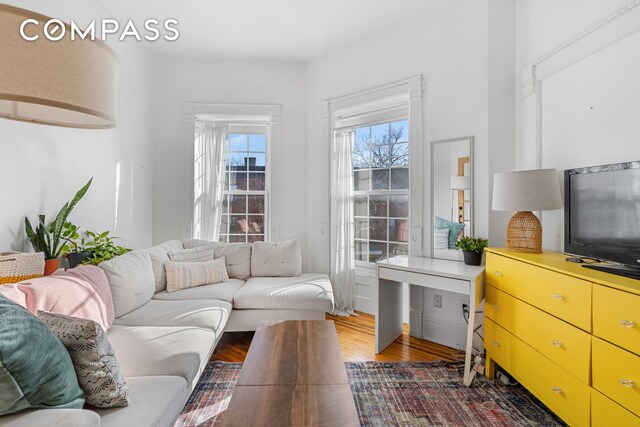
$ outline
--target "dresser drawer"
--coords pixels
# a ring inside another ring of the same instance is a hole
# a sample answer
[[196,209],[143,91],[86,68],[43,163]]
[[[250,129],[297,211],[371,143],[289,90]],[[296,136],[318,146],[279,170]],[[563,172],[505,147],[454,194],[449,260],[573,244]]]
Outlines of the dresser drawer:
[[593,362],[592,369],[593,387],[632,412],[640,416],[640,357],[598,338],[593,337]]
[[518,339],[514,339],[514,357],[512,361],[513,375],[547,406],[570,425],[581,426],[590,426],[590,387],[568,373],[553,362],[523,342]]
[[593,331],[594,335],[598,336],[640,355],[640,296],[599,285],[594,285],[593,294]]
[[591,331],[591,286],[590,282],[526,263],[491,253],[487,253],[486,279],[488,284],[529,303],[586,331]]
[[507,331],[489,319],[485,319],[484,330],[484,343],[487,354],[496,362],[506,370],[510,370],[513,349],[512,346],[513,336]]
[[492,286],[486,286],[485,291],[485,316],[509,331],[513,333],[514,306],[515,298],[503,292]]
[[630,412],[592,388],[591,393],[591,427],[609,427],[613,426],[636,427],[640,427],[640,418]]

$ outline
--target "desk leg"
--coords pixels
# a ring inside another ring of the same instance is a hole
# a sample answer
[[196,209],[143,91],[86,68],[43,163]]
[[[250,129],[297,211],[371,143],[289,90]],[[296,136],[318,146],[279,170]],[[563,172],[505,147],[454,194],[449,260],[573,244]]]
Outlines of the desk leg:
[[402,309],[403,305],[402,296],[402,284],[397,282],[383,279],[378,279],[377,288],[376,314],[375,321],[375,353],[379,354],[403,333],[402,326]]
[[466,351],[465,358],[464,377],[463,382],[465,386],[469,386],[475,377],[476,371],[471,369],[473,348],[473,338],[475,326],[476,294],[475,284],[471,282],[470,291],[469,318],[467,332]]

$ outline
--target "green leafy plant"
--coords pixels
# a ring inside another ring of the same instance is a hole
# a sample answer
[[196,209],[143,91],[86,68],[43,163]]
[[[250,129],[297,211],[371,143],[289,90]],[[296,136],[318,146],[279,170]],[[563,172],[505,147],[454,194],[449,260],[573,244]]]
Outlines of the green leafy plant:
[[106,261],[130,251],[130,249],[115,244],[114,240],[118,237],[111,237],[109,231],[105,231],[101,233],[94,232],[87,230],[85,233],[89,238],[88,242],[82,239],[81,244],[82,250],[92,252],[88,259],[82,263],[85,264],[97,265],[104,261]]
[[71,222],[67,220],[62,231],[62,237],[66,242],[63,246],[61,253],[64,254],[76,252],[83,252],[84,248],[85,240],[80,235],[80,228]]
[[484,249],[488,244],[488,240],[482,238],[462,237],[456,241],[456,248],[464,251],[482,253]]
[[35,230],[29,220],[25,215],[25,230],[28,238],[36,252],[43,252],[46,260],[58,258],[66,241],[62,234],[67,218],[77,203],[83,198],[90,186],[93,178],[91,178],[76,194],[70,202],[65,203],[51,223],[47,224],[45,215],[42,214],[38,215],[38,222]]

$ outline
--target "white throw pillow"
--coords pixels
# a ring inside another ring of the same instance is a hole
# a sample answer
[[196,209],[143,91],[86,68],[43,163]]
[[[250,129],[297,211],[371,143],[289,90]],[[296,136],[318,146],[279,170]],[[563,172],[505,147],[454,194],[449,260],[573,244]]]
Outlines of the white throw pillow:
[[301,253],[298,239],[281,242],[254,242],[252,247],[251,268],[251,275],[255,277],[285,277],[298,276],[302,274],[301,267]]
[[224,257],[215,260],[206,262],[178,262],[168,261],[165,265],[167,276],[167,291],[168,293],[184,289],[221,282],[229,278],[226,270]]
[[434,249],[439,250],[449,250],[449,233],[450,233],[449,229],[434,229]]
[[187,249],[175,250],[168,251],[168,256],[171,261],[176,262],[205,262],[214,260],[214,255],[213,244],[209,245],[203,246]]
[[192,248],[213,246],[214,250],[214,259],[224,257],[229,277],[244,280],[251,276],[251,261],[252,245],[249,243],[230,243],[214,242],[197,239],[183,240],[184,247],[188,249]]
[[116,318],[128,313],[143,305],[151,299],[155,292],[155,279],[151,261],[149,254],[143,251],[136,250],[103,262],[98,265],[103,269],[107,276],[111,290]]
[[155,279],[155,292],[157,293],[166,289],[166,276],[164,264],[169,260],[167,252],[173,250],[179,250],[184,249],[181,241],[177,240],[171,240],[144,250],[146,252],[150,255]]
[[129,391],[124,378],[120,372],[118,363],[113,350],[102,327],[95,321],[56,314],[38,310],[37,316],[65,346],[70,355],[79,384],[85,394],[85,403],[100,408],[108,408],[128,406],[129,402]]

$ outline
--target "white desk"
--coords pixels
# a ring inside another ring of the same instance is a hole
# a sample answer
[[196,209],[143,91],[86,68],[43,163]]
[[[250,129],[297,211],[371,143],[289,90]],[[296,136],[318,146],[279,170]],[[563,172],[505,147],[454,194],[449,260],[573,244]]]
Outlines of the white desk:
[[[375,326],[375,351],[377,355],[403,334],[402,323],[403,316],[402,283],[408,283],[410,287],[417,286],[424,287],[468,295],[470,300],[469,321],[467,329],[467,334],[464,379],[464,385],[469,386],[474,377],[475,371],[471,371],[472,346],[476,306],[484,299],[484,267],[478,266],[468,266],[461,262],[428,258],[405,256],[397,256],[376,263],[377,292]],[[410,330],[412,320],[410,315]],[[416,321],[423,319],[412,319]]]

